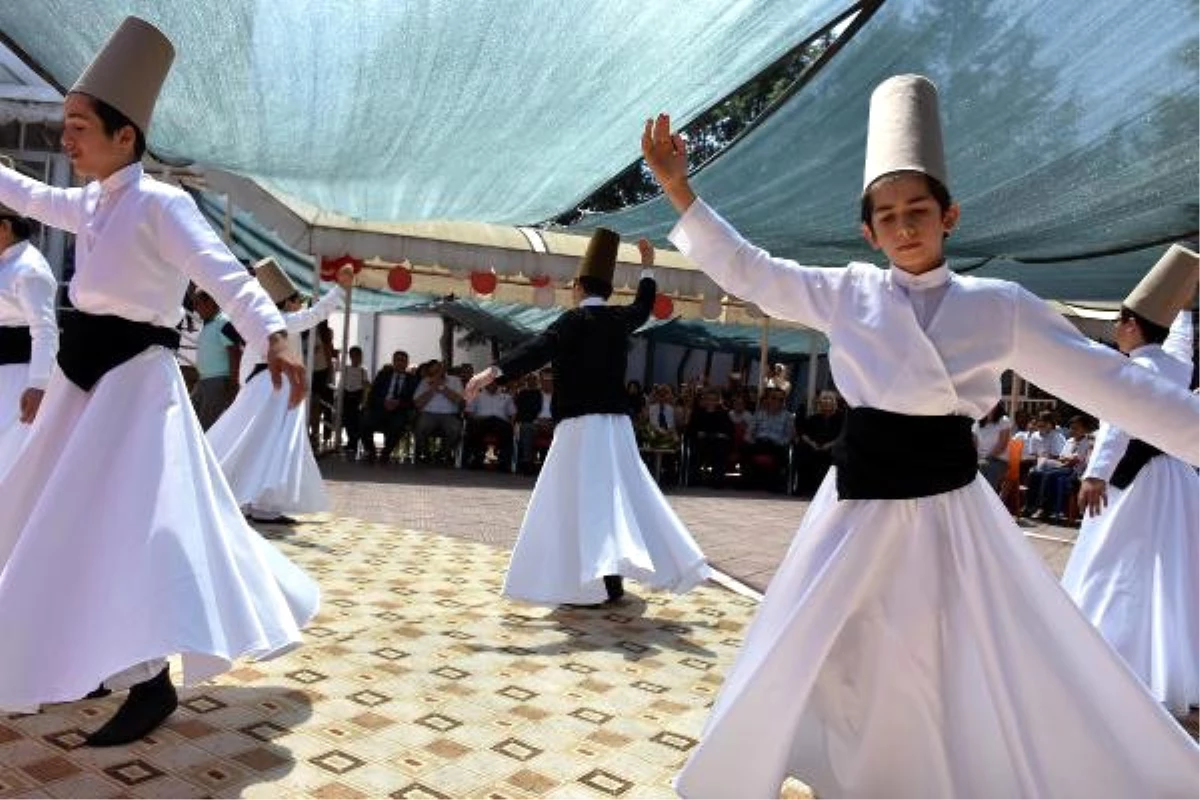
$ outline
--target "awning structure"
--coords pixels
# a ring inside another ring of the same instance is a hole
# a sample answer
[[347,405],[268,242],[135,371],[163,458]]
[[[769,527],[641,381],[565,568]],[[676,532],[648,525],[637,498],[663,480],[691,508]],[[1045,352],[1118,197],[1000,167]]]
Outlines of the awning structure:
[[7,48],[0,47],[0,125],[16,122],[28,124],[60,123],[62,115],[61,106],[62,94]]
[[[546,275],[555,289],[555,306],[568,307],[572,302],[568,283],[574,276],[590,235],[475,223],[361,223],[280,198],[235,175],[208,176],[209,189],[223,188],[249,205],[233,205],[230,232],[236,254],[251,261],[273,254],[299,285],[312,286],[314,262],[308,251],[332,257],[350,253],[368,262],[356,281],[355,310],[384,312],[412,310],[414,303],[428,303],[435,297],[470,294],[469,273],[475,270],[493,270],[501,277],[490,300],[534,304],[533,277]],[[722,302],[720,320],[728,322],[753,322],[755,312],[734,299],[725,297],[715,283],[674,250],[659,250],[656,255],[656,278],[660,292],[673,296],[673,316],[698,319],[704,316],[704,298],[717,298]],[[619,250],[614,294],[618,301],[627,301],[634,293],[642,268],[636,246],[626,243]],[[194,191],[199,207],[217,230],[225,230],[226,202],[210,192]],[[415,273],[412,290],[402,294],[386,289],[388,268],[405,261]]]

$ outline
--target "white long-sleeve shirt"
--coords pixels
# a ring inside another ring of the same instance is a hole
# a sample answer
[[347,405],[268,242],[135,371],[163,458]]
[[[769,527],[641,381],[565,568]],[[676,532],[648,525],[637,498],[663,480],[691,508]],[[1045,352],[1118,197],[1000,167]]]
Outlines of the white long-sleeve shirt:
[[[1171,327],[1167,338],[1162,345],[1151,344],[1136,348],[1129,353],[1129,359],[1179,385],[1185,387],[1189,384],[1192,371],[1192,344],[1193,340],[1191,311],[1182,311],[1176,318]],[[1094,478],[1108,482],[1125,452],[1131,439],[1130,435],[1116,425],[1103,421],[1098,429],[1089,461],[1083,475],[1085,479]]]
[[[345,299],[345,291],[339,286],[335,286],[310,307],[283,315],[283,320],[290,335],[295,336],[316,326],[342,307]],[[265,361],[266,341],[252,343],[248,339],[240,364],[239,382],[244,384],[256,366]]]
[[213,296],[248,342],[265,344],[269,334],[285,330],[284,321],[267,294],[225,246],[185,191],[145,176],[139,162],[122,168],[102,181],[94,181],[81,188],[54,188],[0,165],[0,202],[25,216],[76,234],[75,271],[68,292],[73,305],[86,313],[112,315],[169,328],[177,326],[183,317],[182,301],[189,279]]
[[0,252],[0,327],[29,327],[32,343],[27,384],[29,388],[44,389],[49,379],[57,352],[59,335],[55,310],[58,285],[53,273],[41,253],[29,241],[20,241]]
[[[837,384],[850,406],[867,406],[910,415],[962,415],[978,420],[1000,399],[1000,375],[1010,367],[1041,387],[1102,418],[1115,420],[1141,437],[1194,464],[1200,462],[1200,398],[1082,335],[1051,307],[1015,283],[951,274],[945,265],[916,279],[904,272],[855,262],[844,268],[817,268],[774,257],[747,241],[699,199],[682,216],[670,235],[671,241],[729,293],[757,304],[771,316],[796,321],[828,334],[830,366]],[[910,295],[947,285],[939,302],[920,304],[926,310],[935,305],[928,319],[919,319]]]

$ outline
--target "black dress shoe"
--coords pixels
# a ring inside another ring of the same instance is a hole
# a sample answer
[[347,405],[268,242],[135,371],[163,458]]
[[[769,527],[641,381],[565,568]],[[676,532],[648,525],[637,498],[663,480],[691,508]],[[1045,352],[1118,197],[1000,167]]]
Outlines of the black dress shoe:
[[106,687],[102,682],[98,687],[85,695],[83,699],[91,700],[94,699],[100,699],[108,696],[112,694],[112,691]]
[[104,747],[123,745],[142,739],[165,721],[178,706],[177,694],[169,675],[169,667],[165,667],[156,677],[132,686],[126,700],[113,716],[100,729],[86,737],[85,742],[89,747]]
[[622,576],[616,575],[604,576],[604,582],[608,598],[608,602],[614,603],[620,600],[624,595]]

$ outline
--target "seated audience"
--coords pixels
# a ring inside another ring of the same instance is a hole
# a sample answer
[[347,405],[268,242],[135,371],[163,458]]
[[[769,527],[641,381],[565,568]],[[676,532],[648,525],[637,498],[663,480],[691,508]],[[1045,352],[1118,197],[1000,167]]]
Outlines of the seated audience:
[[1005,414],[1003,403],[998,403],[984,418],[976,422],[973,433],[975,438],[980,471],[994,490],[999,490],[1000,484],[1008,469],[1008,445],[1010,440],[1012,423]]
[[413,400],[417,413],[414,429],[414,443],[417,459],[425,463],[432,462],[433,456],[429,450],[430,440],[436,436],[442,440],[439,460],[443,463],[452,463],[462,432],[461,406],[463,385],[457,376],[447,374],[442,363],[436,360],[427,364],[425,374],[415,391]]
[[500,385],[494,382],[487,385],[484,390],[467,404],[467,424],[464,454],[464,465],[471,469],[483,466],[486,453],[488,439],[493,440],[497,453],[497,463],[507,469],[511,463],[513,448],[513,425],[517,412],[513,398],[505,391],[500,391]]
[[749,428],[747,451],[742,461],[752,485],[774,491],[782,491],[786,488],[788,452],[795,437],[794,416],[784,409],[784,396],[779,390],[767,389],[763,394],[759,409],[755,413]]
[[701,391],[699,398],[699,407],[691,414],[685,431],[690,449],[689,482],[698,483],[702,475],[707,472],[710,476],[710,483],[715,488],[723,488],[734,432],[734,425],[728,413],[721,405],[720,390],[709,388]]
[[[378,456],[380,463],[387,463],[393,455],[400,440],[409,429],[414,411],[413,397],[418,384],[418,377],[408,371],[409,357],[406,351],[398,350],[393,353],[391,363],[380,369],[371,386],[364,429],[363,448],[368,461],[375,461]],[[378,455],[375,451],[374,435],[380,432],[384,435],[383,449]]]
[[841,433],[845,415],[840,406],[837,394],[829,389],[818,394],[816,413],[806,418],[797,434],[798,445],[797,450],[798,492],[803,495],[811,495],[818,489],[832,463],[832,450],[834,442]]

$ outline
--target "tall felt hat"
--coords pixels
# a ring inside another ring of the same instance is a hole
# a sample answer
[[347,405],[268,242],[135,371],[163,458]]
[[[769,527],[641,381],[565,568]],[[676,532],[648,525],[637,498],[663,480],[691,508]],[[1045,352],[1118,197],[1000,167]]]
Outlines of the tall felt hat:
[[1164,328],[1169,328],[1180,311],[1196,303],[1198,284],[1200,280],[1200,258],[1198,254],[1178,245],[1172,245],[1124,300],[1123,306],[1144,318]]
[[593,233],[585,253],[580,262],[577,273],[577,277],[588,277],[600,280],[612,285],[614,276],[620,237],[616,232],[603,228],[597,228]]
[[873,182],[887,174],[904,171],[912,171],[928,174],[949,189],[939,112],[938,92],[934,84],[924,76],[908,74],[891,77],[879,85],[871,95],[863,183],[862,190],[864,194]]
[[274,303],[278,304],[300,292],[286,273],[272,257],[268,256],[255,263],[252,269],[258,281]]
[[174,58],[175,51],[170,41],[158,28],[138,17],[126,17],[69,91],[83,93],[105,102],[122,113],[147,135],[157,98]]

